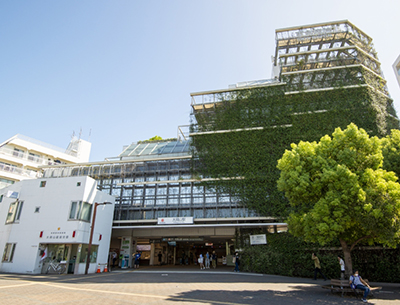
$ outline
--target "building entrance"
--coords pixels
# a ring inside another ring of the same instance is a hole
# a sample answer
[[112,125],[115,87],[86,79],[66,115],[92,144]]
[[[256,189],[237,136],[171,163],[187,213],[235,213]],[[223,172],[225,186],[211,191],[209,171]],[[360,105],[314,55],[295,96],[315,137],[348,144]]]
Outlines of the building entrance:
[[217,258],[217,262],[220,266],[225,262],[227,257],[233,253],[234,249],[235,228],[231,227],[205,226],[206,227],[194,226],[178,226],[136,226],[132,229],[124,228],[113,228],[111,246],[110,252],[123,252],[125,256],[130,258],[129,264],[128,268],[133,266],[133,258],[136,252],[141,253],[140,265],[144,266],[148,265],[153,266],[161,265],[178,266],[192,266],[198,264],[199,255],[206,256],[208,252],[210,257],[214,251]]

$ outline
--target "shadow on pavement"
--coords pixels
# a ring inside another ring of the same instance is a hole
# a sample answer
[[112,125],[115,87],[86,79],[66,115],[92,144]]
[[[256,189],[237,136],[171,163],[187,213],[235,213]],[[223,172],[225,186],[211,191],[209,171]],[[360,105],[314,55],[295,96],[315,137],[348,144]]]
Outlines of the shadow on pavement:
[[[213,305],[230,304],[240,304],[257,305],[262,304],[275,305],[289,304],[293,305],[314,304],[361,304],[361,298],[357,298],[353,296],[349,296],[341,297],[337,294],[326,293],[326,291],[318,291],[314,288],[310,288],[302,286],[292,286],[290,291],[263,290],[253,291],[243,290],[245,291],[240,291],[240,287],[238,285],[238,290],[234,291],[220,290],[222,291],[208,290],[196,290],[180,293],[179,295],[169,298],[168,301],[175,302],[193,302],[208,303]],[[379,298],[368,299],[368,304],[374,304]]]

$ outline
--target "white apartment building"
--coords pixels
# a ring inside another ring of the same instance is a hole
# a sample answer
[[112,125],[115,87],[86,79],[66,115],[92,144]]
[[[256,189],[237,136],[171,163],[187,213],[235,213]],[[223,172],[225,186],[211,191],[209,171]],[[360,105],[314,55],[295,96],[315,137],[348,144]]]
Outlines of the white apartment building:
[[66,150],[19,134],[18,134],[10,138],[0,144],[0,189],[22,180],[29,179],[40,178],[41,174],[38,166],[56,164],[68,164],[88,162],[92,144],[84,140],[73,137]]
[[[97,190],[97,182],[89,177],[68,177],[64,178],[32,179],[21,181],[0,190],[0,250],[3,250],[0,265],[0,272],[35,274],[46,273],[51,262],[57,264],[61,261],[65,261],[69,267],[65,272],[77,274],[84,274],[86,269],[92,218],[96,210],[95,224],[93,233],[90,260],[88,272],[95,273],[99,264],[102,272],[108,259],[114,208],[114,197]],[[56,272],[50,268],[49,272]],[[93,207],[97,203],[97,208]]]
[[400,55],[399,55],[396,60],[392,66],[394,70],[397,81],[400,87]]

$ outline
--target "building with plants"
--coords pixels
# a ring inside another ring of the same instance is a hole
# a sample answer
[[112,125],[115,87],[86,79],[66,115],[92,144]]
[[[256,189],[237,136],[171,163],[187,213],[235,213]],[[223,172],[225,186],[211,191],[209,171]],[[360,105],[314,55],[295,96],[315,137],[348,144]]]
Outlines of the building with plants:
[[347,20],[320,24],[276,30],[276,46],[272,79],[238,83],[226,89],[192,93],[192,110],[190,130],[187,134],[180,127],[178,138],[163,140],[156,138],[127,145],[118,156],[104,161],[75,164],[55,164],[43,166],[43,178],[90,176],[96,180],[98,189],[116,198],[111,241],[111,251],[122,255],[124,263],[131,267],[133,252],[142,251],[142,263],[151,265],[158,262],[158,255],[161,251],[163,264],[193,263],[196,256],[216,250],[220,264],[224,256],[230,262],[229,256],[246,231],[281,232],[288,228],[280,219],[286,215],[288,206],[283,194],[278,192],[276,184],[279,177],[277,161],[291,144],[303,140],[312,141],[332,132],[337,127],[345,128],[351,121],[372,135],[384,136],[399,125],[371,38]]
[[399,122],[390,97],[377,55],[372,42],[372,38],[348,21],[341,21],[286,28],[276,30],[276,43],[273,72],[274,79],[239,83],[226,89],[192,93],[192,118],[191,131],[194,172],[201,177],[215,179],[205,184],[210,188],[235,195],[241,203],[265,216],[285,216],[289,208],[283,194],[278,191],[276,185],[279,175],[277,168],[277,161],[291,144],[301,141],[314,141],[327,134],[331,134],[337,127],[345,128],[348,124],[353,123],[367,131],[370,135],[385,136],[393,129],[399,129]]
[[89,176],[97,180],[97,189],[116,197],[111,244],[112,251],[127,257],[128,267],[132,266],[132,254],[138,251],[142,252],[141,264],[158,264],[158,252],[162,252],[163,264],[180,264],[183,252],[190,263],[201,253],[216,251],[222,265],[222,256],[230,255],[234,242],[236,227],[260,227],[270,231],[286,230],[286,224],[276,222],[273,218],[261,217],[253,211],[243,207],[235,196],[207,188],[199,177],[193,177],[191,170],[191,163],[190,141],[181,134],[180,138],[161,140],[142,141],[125,146],[123,150],[117,157],[98,162],[91,162],[72,165],[48,165],[43,168],[43,178],[72,177]]

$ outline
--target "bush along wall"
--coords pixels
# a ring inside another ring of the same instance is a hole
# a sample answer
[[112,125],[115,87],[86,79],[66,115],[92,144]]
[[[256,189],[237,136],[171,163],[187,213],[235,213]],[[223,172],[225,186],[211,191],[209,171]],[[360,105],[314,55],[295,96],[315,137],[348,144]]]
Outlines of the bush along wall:
[[[316,244],[306,243],[288,233],[268,233],[251,230],[241,230],[240,237],[236,239],[237,244],[237,248],[242,249],[241,256],[241,270],[244,271],[287,276],[312,278],[314,275],[314,263],[311,258],[311,254],[315,253],[320,259],[322,271],[327,278],[340,278],[340,268],[337,257],[338,255],[342,256],[342,252],[340,248],[340,244],[332,244],[321,247]],[[353,266],[354,270],[359,270],[360,274],[366,279],[373,282],[400,282],[400,266],[399,262],[400,252],[400,248],[394,249],[385,248],[378,246],[373,247],[369,246],[361,246],[352,251]],[[267,245],[249,245],[249,234],[267,234]]]

